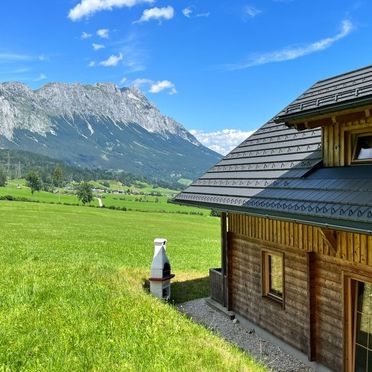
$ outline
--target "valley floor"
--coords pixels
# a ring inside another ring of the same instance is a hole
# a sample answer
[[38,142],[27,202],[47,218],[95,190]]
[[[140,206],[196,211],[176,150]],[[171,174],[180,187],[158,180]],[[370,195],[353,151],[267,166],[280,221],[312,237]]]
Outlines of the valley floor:
[[71,206],[0,201],[0,244],[0,370],[56,370],[60,371],[83,370],[157,370],[193,370],[264,371],[263,367],[242,352],[180,314],[173,305],[163,303],[149,295],[145,289],[153,252],[153,238],[162,236],[168,239],[168,253],[176,279],[172,287],[173,298],[176,303],[206,296],[208,289],[208,268],[219,264],[219,219],[197,215],[175,215],[151,212],[145,213]]

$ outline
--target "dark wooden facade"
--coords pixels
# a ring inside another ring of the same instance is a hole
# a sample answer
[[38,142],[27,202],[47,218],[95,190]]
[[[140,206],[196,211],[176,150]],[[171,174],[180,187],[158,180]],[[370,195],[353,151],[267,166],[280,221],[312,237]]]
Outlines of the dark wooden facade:
[[175,198],[178,203],[213,208],[221,211],[222,271],[211,272],[213,296],[223,305],[307,354],[309,359],[320,363],[335,371],[371,371],[372,365],[372,65],[318,82],[300,96]]
[[[359,275],[372,278],[372,236],[339,231],[335,232],[334,248],[324,236],[321,229],[313,226],[231,213],[228,217],[228,280],[229,306],[231,310],[250,320],[308,355],[310,360],[314,360],[336,371],[346,370],[347,356],[347,332],[346,315],[344,309],[347,304],[347,295],[345,291],[346,279]],[[278,304],[262,295],[262,250],[281,252],[284,257],[284,305]]]

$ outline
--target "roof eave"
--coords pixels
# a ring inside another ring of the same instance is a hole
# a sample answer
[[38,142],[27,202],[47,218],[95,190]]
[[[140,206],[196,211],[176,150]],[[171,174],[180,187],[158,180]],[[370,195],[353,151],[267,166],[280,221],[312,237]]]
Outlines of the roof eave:
[[330,219],[323,217],[299,215],[292,213],[284,213],[261,209],[257,209],[235,206],[229,206],[217,204],[182,200],[176,200],[177,197],[171,200],[171,203],[208,209],[215,209],[224,212],[235,212],[252,216],[285,221],[310,225],[318,227],[340,230],[348,232],[359,233],[368,235],[372,235],[372,224],[366,223],[361,223],[356,221],[348,220]]
[[291,114],[283,115],[280,114],[272,120],[276,123],[285,123],[285,125],[290,126],[295,125],[294,121],[305,120],[321,115],[334,113],[338,111],[350,109],[365,105],[372,104],[372,96],[367,96],[369,97],[365,97],[342,103],[337,103],[330,105],[325,106],[327,107],[311,109],[302,113],[300,112]]

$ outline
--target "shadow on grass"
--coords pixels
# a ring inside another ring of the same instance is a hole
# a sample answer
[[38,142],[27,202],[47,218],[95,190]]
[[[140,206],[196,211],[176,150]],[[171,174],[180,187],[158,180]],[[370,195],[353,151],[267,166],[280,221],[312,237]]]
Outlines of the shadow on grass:
[[[182,281],[176,281],[172,282],[171,287],[171,298],[170,302],[175,304],[179,304],[185,302],[195,299],[206,297],[208,297],[209,293],[209,276],[196,278]],[[150,289],[150,284],[148,279],[143,279],[143,287],[148,293]]]

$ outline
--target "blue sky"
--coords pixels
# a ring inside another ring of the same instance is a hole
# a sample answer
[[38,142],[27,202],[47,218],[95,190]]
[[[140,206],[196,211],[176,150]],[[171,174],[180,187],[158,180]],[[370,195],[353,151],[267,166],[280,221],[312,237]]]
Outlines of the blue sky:
[[0,11],[0,81],[19,80],[35,88],[52,81],[93,83],[103,81],[113,82],[121,86],[138,85],[163,113],[173,117],[209,146],[222,152],[245,138],[249,131],[256,129],[317,80],[367,65],[372,63],[371,20],[372,2],[367,0],[258,0],[252,1],[168,0],[2,0]]

